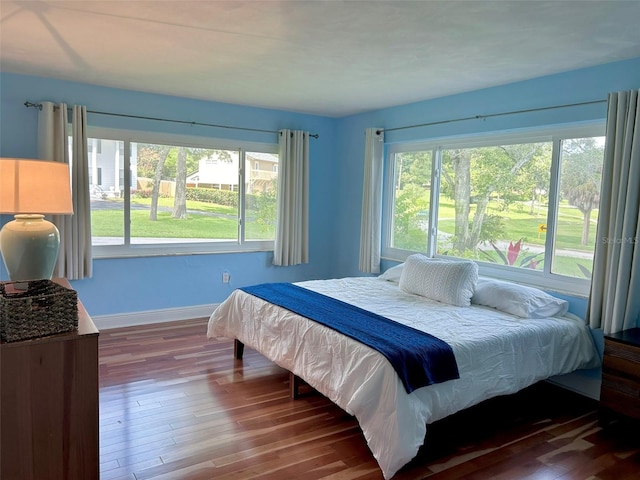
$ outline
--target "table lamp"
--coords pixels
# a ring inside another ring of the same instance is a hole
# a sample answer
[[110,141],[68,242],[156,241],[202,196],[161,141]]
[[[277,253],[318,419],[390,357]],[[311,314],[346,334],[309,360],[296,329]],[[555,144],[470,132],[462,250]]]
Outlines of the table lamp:
[[73,207],[71,193],[69,167],[67,163],[40,160],[9,158],[0,158],[0,213],[14,214],[14,220],[6,223],[0,231],[0,250],[11,281],[51,279],[56,262],[60,243],[59,232],[55,225],[44,219],[44,214],[73,214]]

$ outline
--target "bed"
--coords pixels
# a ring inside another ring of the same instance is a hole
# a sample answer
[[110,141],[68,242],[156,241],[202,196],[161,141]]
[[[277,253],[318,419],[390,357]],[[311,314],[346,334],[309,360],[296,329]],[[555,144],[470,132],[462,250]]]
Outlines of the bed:
[[[396,278],[390,275],[381,278],[361,277],[300,282],[296,285],[343,301],[431,334],[448,343],[454,351],[460,378],[419,388],[409,395],[388,360],[377,351],[330,328],[240,290],[236,290],[210,315],[207,337],[225,337],[234,339],[258,351],[277,364],[303,380],[358,420],[368,445],[386,480],[413,458],[424,441],[428,424],[492,397],[514,393],[540,380],[579,369],[596,367],[599,362],[590,332],[582,320],[568,314],[538,318],[523,318],[486,305],[457,306],[408,292]],[[503,302],[504,294],[493,300]]]

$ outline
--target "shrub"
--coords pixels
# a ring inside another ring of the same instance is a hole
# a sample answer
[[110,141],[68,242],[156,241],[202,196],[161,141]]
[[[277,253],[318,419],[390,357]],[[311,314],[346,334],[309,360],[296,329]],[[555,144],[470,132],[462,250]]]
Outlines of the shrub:
[[139,189],[135,192],[134,196],[138,198],[151,198],[152,196],[152,190],[150,189]]
[[[153,193],[152,189],[139,189],[134,192],[132,192],[132,196],[135,198],[152,198]],[[159,193],[159,197],[162,198],[170,198],[172,197],[168,194]]]
[[238,207],[238,192],[232,191],[198,187],[197,188],[189,187],[186,192],[186,196],[187,200],[197,201],[228,206],[236,208]]

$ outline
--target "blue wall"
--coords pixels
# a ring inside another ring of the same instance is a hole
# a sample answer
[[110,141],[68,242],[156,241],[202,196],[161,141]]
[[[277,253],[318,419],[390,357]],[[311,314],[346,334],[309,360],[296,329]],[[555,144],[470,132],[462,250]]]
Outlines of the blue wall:
[[[290,281],[358,275],[359,238],[365,128],[372,126],[390,128],[474,116],[606,99],[608,92],[640,88],[640,58],[407,105],[389,108],[337,119],[149,94],[11,74],[0,74],[1,113],[0,118],[0,156],[32,157],[36,155],[36,111],[22,106],[25,100],[87,104],[89,109],[273,130],[284,128],[304,129],[320,135],[320,139],[311,141],[310,232],[311,264],[295,267],[272,267],[270,253],[251,253],[94,260],[94,279],[72,282],[92,315],[132,312],[213,303],[223,300],[233,287],[264,281]],[[416,141],[439,137],[526,128],[547,125],[604,120],[606,113],[606,103],[566,108],[449,123],[386,133],[385,142]],[[231,130],[217,131],[210,128],[89,115],[89,125],[240,139],[260,142],[275,141],[275,136]],[[572,311],[582,315],[586,304],[585,299],[574,299]],[[231,272],[232,284],[221,284],[221,272]],[[0,269],[0,278],[6,278],[6,272]]]
[[[337,162],[335,146],[335,120],[324,117],[217,103],[108,88],[43,78],[4,73],[0,77],[1,108],[0,117],[0,155],[6,157],[37,158],[37,110],[23,106],[26,99],[32,102],[49,101],[85,105],[91,110],[252,128],[276,131],[283,128],[306,130],[321,136],[310,141],[310,264],[292,267],[275,267],[271,265],[272,252],[132,258],[124,259],[95,259],[93,278],[71,282],[91,315],[103,315],[202,305],[220,302],[227,297],[233,287],[265,281],[293,281],[330,276],[333,265],[331,251],[335,216],[338,208],[334,193],[334,174]],[[277,143],[277,134],[213,128],[88,114],[88,125],[95,126],[264,142]],[[231,273],[231,284],[222,284],[222,271]],[[0,279],[9,279],[3,264],[0,268]],[[12,217],[2,216],[0,223],[8,221]]]

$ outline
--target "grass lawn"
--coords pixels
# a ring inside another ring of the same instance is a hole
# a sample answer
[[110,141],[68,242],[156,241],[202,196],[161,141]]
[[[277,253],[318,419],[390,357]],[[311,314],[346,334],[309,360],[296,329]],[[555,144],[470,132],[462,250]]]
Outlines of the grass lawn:
[[[586,277],[578,265],[581,265],[588,270],[592,270],[592,259],[580,257],[580,252],[592,253],[595,245],[597,210],[592,211],[588,245],[581,245],[583,221],[583,214],[576,208],[563,201],[559,207],[556,234],[556,254],[553,272],[582,278]],[[500,210],[498,203],[492,200],[487,209],[487,215],[497,215],[503,218],[504,226],[504,234],[501,239],[501,243],[523,239],[523,248],[535,250],[545,246],[546,234],[538,233],[539,225],[547,223],[546,213],[547,205],[536,206],[532,215],[530,211],[530,203],[513,204],[508,211]],[[417,226],[404,235],[396,233],[394,237],[394,247],[417,251],[426,250],[427,233]],[[453,236],[455,229],[455,212],[453,200],[443,196],[440,199],[438,215],[438,231]],[[450,252],[451,248],[444,234],[439,239],[438,253]],[[487,252],[496,263],[503,263],[489,244],[488,245],[480,248]],[[480,252],[474,259],[481,261],[492,261]],[[475,205],[471,205],[470,220],[473,216]],[[542,270],[544,262],[540,261],[537,268]],[[527,253],[523,251],[520,258],[526,257]],[[570,252],[577,252],[574,256]]]
[[[159,211],[156,222],[149,220],[149,210],[131,210],[131,238],[184,238],[222,240],[235,240],[238,236],[238,230],[237,211],[231,207],[217,205],[205,204],[208,208],[206,210],[199,208],[202,202],[187,202],[187,209],[203,211],[203,214],[190,212],[187,219],[176,219],[171,217],[171,212]],[[93,210],[92,215],[92,236],[97,237],[124,237],[124,217],[122,211],[114,210]],[[246,239],[274,239],[274,227],[269,229],[249,220],[246,225],[245,234]],[[211,213],[219,213],[230,216],[212,216]],[[160,206],[172,206],[172,202],[165,205]]]
[[[195,210],[208,213],[213,213],[237,215],[237,208],[234,207],[198,201],[188,200],[187,203],[187,208],[191,210]],[[158,198],[158,206],[173,209],[174,202],[174,198]],[[131,203],[136,205],[140,205],[150,207],[151,205],[151,198],[137,198],[132,198]]]
[[[545,242],[545,234],[538,234],[539,224],[546,224],[546,205],[540,208],[544,215],[530,215],[529,205],[520,211],[513,207],[508,211],[501,211],[498,207],[496,202],[490,202],[487,211],[487,215],[498,215],[503,217],[505,234],[503,240],[515,242],[522,238],[526,244],[544,246]],[[576,208],[569,206],[565,200],[560,204],[556,233],[556,248],[561,249],[568,249],[580,251],[594,251],[595,244],[597,209],[592,212],[588,245],[581,245],[583,221],[582,213]],[[438,230],[453,235],[455,228],[455,212],[453,202],[441,198],[438,214],[439,219]],[[469,217],[472,218],[474,206]]]
[[159,212],[155,222],[149,220],[149,213],[145,211],[133,211],[131,222],[131,236],[144,238],[155,237],[184,238],[204,238],[233,239],[237,238],[237,220],[224,217],[212,217],[190,213],[187,219],[173,219],[170,212]]

